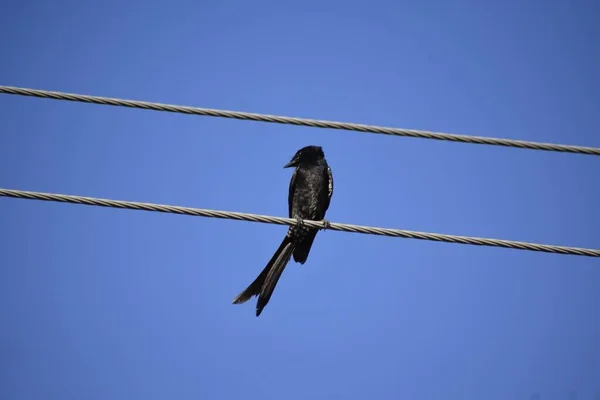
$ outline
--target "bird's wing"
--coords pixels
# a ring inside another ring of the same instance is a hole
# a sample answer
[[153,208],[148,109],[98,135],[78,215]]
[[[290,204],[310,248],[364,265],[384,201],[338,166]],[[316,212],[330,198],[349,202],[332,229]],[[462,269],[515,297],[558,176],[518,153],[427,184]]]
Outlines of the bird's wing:
[[328,181],[328,204],[327,208],[329,205],[329,203],[333,194],[334,187],[334,183],[332,171],[330,167],[327,167]]
[[288,212],[289,218],[293,218],[292,213],[294,194],[294,193],[296,189],[296,183],[297,169],[295,169],[290,181],[288,197]]

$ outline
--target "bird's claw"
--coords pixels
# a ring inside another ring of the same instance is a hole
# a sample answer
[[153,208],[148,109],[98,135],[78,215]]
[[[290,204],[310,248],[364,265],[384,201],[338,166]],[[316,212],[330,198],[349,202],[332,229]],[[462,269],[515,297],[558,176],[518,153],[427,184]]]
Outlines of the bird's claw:
[[327,220],[322,220],[323,225],[324,226],[320,229],[327,230],[331,228],[331,225],[329,221]]
[[296,224],[296,228],[298,228],[298,229],[302,227],[303,225],[304,227],[304,220],[300,218],[297,218]]

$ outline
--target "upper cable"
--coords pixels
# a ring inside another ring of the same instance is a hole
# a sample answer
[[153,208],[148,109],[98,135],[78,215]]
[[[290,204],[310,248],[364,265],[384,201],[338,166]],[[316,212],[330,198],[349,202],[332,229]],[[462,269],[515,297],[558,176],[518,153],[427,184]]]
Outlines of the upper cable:
[[441,133],[419,130],[393,128],[370,125],[280,116],[185,106],[172,105],[159,103],[112,98],[33,89],[8,86],[0,86],[0,93],[89,103],[179,113],[264,122],[284,124],[321,128],[325,128],[419,138],[441,140],[466,143],[491,145],[548,151],[574,153],[600,156],[600,148],[577,146],[488,137]]

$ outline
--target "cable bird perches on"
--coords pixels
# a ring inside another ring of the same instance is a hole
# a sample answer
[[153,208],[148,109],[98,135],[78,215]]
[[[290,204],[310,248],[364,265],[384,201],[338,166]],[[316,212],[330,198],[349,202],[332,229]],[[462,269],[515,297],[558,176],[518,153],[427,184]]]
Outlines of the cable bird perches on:
[[[298,224],[298,220],[294,219],[245,213],[194,208],[147,203],[114,200],[79,196],[6,189],[0,188],[0,197],[7,197],[68,203],[136,210],[150,211],[216,218],[266,223],[291,226]],[[404,230],[335,223],[326,224],[320,221],[303,220],[303,224],[310,227],[348,232],[406,238],[452,243],[476,245],[534,251],[568,255],[575,255],[593,257],[600,257],[600,249],[592,249],[540,244],[516,241],[441,234]]]

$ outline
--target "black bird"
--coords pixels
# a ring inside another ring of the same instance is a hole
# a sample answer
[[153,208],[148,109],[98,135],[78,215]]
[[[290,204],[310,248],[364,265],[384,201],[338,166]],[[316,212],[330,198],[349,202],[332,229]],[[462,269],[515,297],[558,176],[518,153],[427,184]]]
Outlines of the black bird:
[[251,284],[233,300],[233,304],[242,304],[254,296],[259,295],[256,307],[256,316],[258,317],[268,302],[282,273],[293,254],[294,261],[301,264],[305,263],[318,230],[303,225],[303,220],[324,220],[333,192],[333,179],[332,172],[326,161],[323,150],[320,146],[307,146],[298,150],[290,162],[286,164],[283,168],[296,167],[289,185],[288,204],[289,218],[294,218],[299,220],[298,224],[289,227],[288,231],[281,244],[263,270]]

